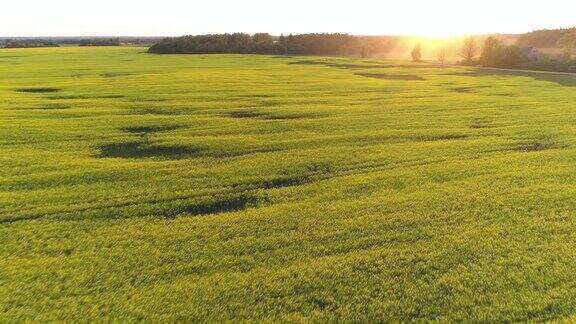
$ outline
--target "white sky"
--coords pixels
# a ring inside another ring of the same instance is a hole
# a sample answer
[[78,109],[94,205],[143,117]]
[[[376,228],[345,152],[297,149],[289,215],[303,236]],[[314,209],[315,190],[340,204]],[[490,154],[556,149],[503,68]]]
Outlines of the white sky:
[[228,32],[268,32],[272,34],[316,32],[338,32],[369,35],[393,35],[450,36],[496,32],[503,33],[519,33],[538,29],[576,26],[576,0],[479,0],[475,1],[457,0],[405,0],[397,1],[375,0],[336,1],[322,0],[290,0],[286,1],[262,0],[102,0],[2,0],[0,4],[0,36],[177,36],[187,34],[221,33]]

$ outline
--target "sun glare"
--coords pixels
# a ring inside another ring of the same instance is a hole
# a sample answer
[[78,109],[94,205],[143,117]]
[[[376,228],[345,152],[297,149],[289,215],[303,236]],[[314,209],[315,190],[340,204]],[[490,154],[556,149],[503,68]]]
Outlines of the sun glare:
[[441,27],[432,28],[428,29],[424,28],[419,32],[417,36],[419,36],[431,38],[454,38],[458,36],[460,36],[460,34],[455,32],[454,30],[447,27],[439,26]]

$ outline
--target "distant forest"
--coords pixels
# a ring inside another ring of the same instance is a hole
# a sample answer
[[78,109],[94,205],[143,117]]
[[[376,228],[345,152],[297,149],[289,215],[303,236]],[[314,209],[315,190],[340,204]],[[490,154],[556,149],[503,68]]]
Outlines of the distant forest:
[[150,48],[148,53],[165,54],[217,54],[221,53],[240,54],[274,54],[297,55],[358,55],[367,56],[369,52],[378,52],[394,46],[399,38],[393,37],[385,39],[374,37],[359,37],[346,34],[310,34],[292,35],[275,37],[269,34],[261,33],[252,35],[241,33],[230,34],[187,36],[165,39]]
[[576,27],[572,28],[566,29],[539,30],[527,33],[520,36],[518,40],[518,45],[522,47],[530,47],[528,46],[539,48],[551,48],[559,46],[565,38],[576,32]]

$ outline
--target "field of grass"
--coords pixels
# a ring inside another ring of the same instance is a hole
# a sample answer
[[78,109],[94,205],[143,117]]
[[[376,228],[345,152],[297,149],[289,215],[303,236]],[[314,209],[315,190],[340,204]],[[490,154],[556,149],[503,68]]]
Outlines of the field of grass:
[[511,321],[576,320],[576,80],[569,76],[483,71],[400,62],[352,59],[226,55],[206,56],[161,56],[145,54],[143,48],[61,48],[0,50],[0,322],[33,321],[249,321]]

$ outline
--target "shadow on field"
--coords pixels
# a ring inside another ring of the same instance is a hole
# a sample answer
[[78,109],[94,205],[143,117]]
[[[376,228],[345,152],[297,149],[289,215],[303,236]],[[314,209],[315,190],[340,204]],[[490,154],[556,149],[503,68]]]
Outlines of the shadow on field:
[[260,180],[249,183],[236,186],[235,188],[240,190],[259,189],[276,189],[292,187],[300,186],[309,183],[314,182],[310,175],[304,174],[305,175],[283,176],[277,178]]
[[138,141],[111,143],[100,146],[100,154],[96,157],[103,158],[143,159],[148,158],[166,160],[173,160],[191,158],[198,158],[202,157],[218,159],[231,158],[255,154],[262,154],[280,151],[282,149],[276,148],[233,148],[229,150],[217,149],[212,149],[204,147],[199,147],[184,145],[176,145],[150,144],[145,137]]
[[560,149],[565,148],[568,146],[559,144],[554,142],[546,141],[533,141],[529,142],[521,143],[512,148],[513,150],[519,152],[535,152],[556,149]]
[[193,156],[197,156],[203,153],[201,149],[192,147],[177,145],[154,145],[144,142],[136,141],[138,142],[113,143],[104,145],[100,148],[101,152],[100,157],[107,158],[162,158],[175,159]]
[[121,99],[125,97],[122,95],[104,95],[98,96],[78,95],[69,95],[65,96],[61,95],[63,96],[50,96],[46,97],[47,99],[56,100],[78,100],[99,99]]
[[170,101],[170,99],[164,98],[148,98],[136,97],[138,98],[134,98],[128,99],[132,102],[165,102]]
[[57,104],[44,104],[38,105],[36,109],[43,110],[58,110],[69,109],[73,107],[71,105],[59,104],[55,103]]
[[264,99],[277,97],[273,94],[264,94],[260,93],[258,94],[245,94],[233,96],[236,98],[245,99],[245,98],[252,99]]
[[63,110],[72,108],[72,106],[71,105],[59,104],[40,104],[35,107],[31,108],[14,108],[9,110]]
[[188,204],[178,204],[169,208],[161,213],[167,218],[206,215],[213,215],[228,212],[232,212],[245,210],[249,208],[257,208],[264,204],[270,204],[272,203],[267,197],[265,193],[256,191],[261,189],[268,190],[299,186],[312,181],[307,177],[280,177],[280,178],[265,180],[241,185],[234,187],[234,191],[241,192],[241,193],[223,197],[215,197],[205,201]]
[[242,119],[250,119],[273,120],[284,120],[303,119],[312,118],[317,116],[298,114],[272,114],[264,112],[259,111],[247,110],[243,110],[241,111],[235,111],[225,114],[224,116],[233,118]]
[[461,140],[466,139],[470,137],[469,135],[456,133],[440,134],[428,133],[430,134],[417,134],[406,137],[407,139],[412,141],[429,142],[440,141],[457,140]]
[[470,128],[475,129],[482,129],[491,128],[493,125],[491,120],[484,118],[479,118],[474,120],[473,120],[471,124],[470,123]]
[[226,197],[219,197],[203,202],[180,206],[175,206],[164,212],[164,217],[169,218],[174,218],[180,215],[183,216],[188,216],[209,215],[230,212],[239,211],[259,206],[258,205],[263,199],[248,193],[243,193],[243,194]]
[[473,93],[474,88],[472,87],[456,87],[454,88],[450,88],[451,91],[459,93]]
[[538,81],[544,81],[556,83],[560,85],[567,86],[576,86],[576,75],[568,75],[536,72],[524,71],[493,70],[488,70],[478,70],[463,72],[450,73],[446,75],[461,76],[474,77],[497,76],[512,76],[529,77],[534,79]]
[[106,73],[100,74],[101,77],[106,78],[111,78],[125,76],[133,75],[133,73],[125,72],[112,72],[110,73]]
[[41,218],[45,215],[37,214],[36,215],[20,216],[10,216],[0,217],[0,224],[11,224],[23,221],[29,221]]
[[355,73],[355,75],[371,78],[381,79],[388,80],[396,80],[415,81],[420,81],[425,79],[421,77],[414,75],[393,75],[381,73]]
[[175,130],[182,127],[183,126],[175,125],[148,125],[144,126],[131,126],[122,128],[121,130],[130,133],[144,135],[152,133],[170,131]]
[[[321,179],[329,178],[332,175],[324,173],[330,169],[324,165],[311,165],[300,171],[305,174],[279,176],[275,178],[252,181],[253,182],[243,183],[232,186],[234,194],[223,196],[213,197],[205,201],[192,203],[193,204],[178,202],[161,212],[166,218],[171,218],[204,215],[212,215],[221,213],[239,211],[251,208],[256,208],[266,204],[271,204],[273,203],[262,190],[267,190],[301,186]],[[314,176],[318,178],[313,179]]]
[[16,92],[27,93],[53,93],[62,91],[63,90],[59,88],[49,87],[31,87],[27,88],[20,88],[15,90]]
[[204,151],[199,148],[182,145],[160,145],[150,144],[148,140],[148,135],[160,132],[166,132],[183,127],[179,125],[139,125],[137,126],[128,126],[120,129],[123,131],[141,136],[138,141],[113,143],[106,144],[100,147],[100,157],[107,158],[164,158],[175,159],[199,155]]
[[217,214],[227,212],[240,211],[245,209],[258,207],[264,203],[271,203],[262,193],[256,195],[257,190],[262,189],[267,190],[299,186],[312,181],[307,177],[292,177],[288,176],[278,178],[259,181],[241,185],[235,187],[234,191],[240,191],[243,193],[226,197],[219,197],[203,202],[173,207],[164,212],[165,217],[170,218],[174,218],[178,216],[186,216],[209,215]]
[[134,115],[164,115],[168,116],[173,115],[181,115],[186,114],[186,113],[176,109],[166,108],[133,108],[129,114]]
[[296,61],[287,63],[290,65],[315,65],[326,66],[335,68],[348,69],[367,69],[390,68],[444,68],[447,67],[442,65],[426,64],[390,64],[373,62],[369,61],[364,61],[369,64],[338,63],[321,61],[312,61]]

